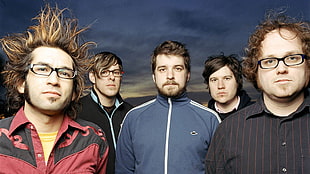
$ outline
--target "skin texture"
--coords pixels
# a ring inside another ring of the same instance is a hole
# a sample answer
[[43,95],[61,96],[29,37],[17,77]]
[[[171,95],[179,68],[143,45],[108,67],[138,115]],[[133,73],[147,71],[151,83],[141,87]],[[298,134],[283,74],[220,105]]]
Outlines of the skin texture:
[[224,66],[217,71],[210,75],[209,82],[209,87],[210,93],[212,97],[216,102],[218,107],[222,108],[228,111],[231,111],[238,101],[236,96],[237,92],[238,85],[235,78],[233,72],[227,67],[229,66]]
[[[50,76],[42,76],[35,74],[29,69],[26,79],[23,83],[19,85],[18,89],[20,93],[24,93],[26,99],[24,109],[25,114],[29,120],[37,125],[37,129],[42,132],[46,132],[57,131],[62,121],[64,108],[74,99],[73,90],[73,79],[62,79],[58,77],[54,70]],[[68,68],[73,69],[73,62],[71,57],[67,53],[62,50],[57,48],[45,47],[37,47],[32,53],[33,59],[31,63],[36,64],[46,64],[54,68]],[[45,124],[51,123],[52,122],[58,124],[51,124],[52,127],[49,131],[48,128],[44,128]]]
[[[284,116],[289,114],[295,111],[299,105],[303,102],[304,96],[303,89],[307,87],[309,76],[309,71],[305,62],[303,64],[294,66],[287,66],[281,61],[277,67],[273,69],[264,69],[258,68],[258,78],[257,76],[258,87],[263,91],[263,95],[266,106],[270,110],[275,114],[280,116]],[[286,30],[281,30],[281,37],[278,30],[274,30],[266,35],[261,47],[262,56],[259,60],[263,58],[272,57],[276,57],[280,58],[292,54],[303,54],[301,42],[294,34]]]
[[190,74],[187,69],[185,69],[184,59],[182,57],[171,55],[158,55],[156,58],[156,67],[153,76],[153,80],[155,83],[159,93],[164,96],[169,97],[177,97],[185,91],[186,91],[186,85],[190,78]]
[[[119,91],[120,90],[122,77],[115,77],[112,72],[108,77],[98,77],[94,72],[90,72],[92,73],[89,73],[89,78],[92,83],[93,83],[94,89],[98,95],[99,99],[102,105],[109,106],[115,105],[114,104],[115,97]],[[119,70],[121,69],[118,64],[108,67],[110,68],[106,69],[111,71],[115,70]],[[114,100],[108,103],[107,102],[108,100],[109,102],[112,98]]]

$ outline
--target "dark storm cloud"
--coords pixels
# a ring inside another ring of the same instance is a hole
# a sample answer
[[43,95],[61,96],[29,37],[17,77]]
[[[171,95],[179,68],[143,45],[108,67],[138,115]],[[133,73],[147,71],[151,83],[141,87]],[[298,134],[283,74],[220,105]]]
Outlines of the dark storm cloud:
[[[166,40],[176,40],[185,43],[190,52],[192,59],[192,72],[190,84],[188,89],[195,91],[205,91],[205,87],[201,75],[203,68],[203,64],[207,56],[221,53],[242,55],[249,36],[256,26],[263,18],[265,12],[271,9],[286,9],[287,13],[292,16],[309,20],[310,18],[310,1],[304,0],[235,0],[231,1],[227,0],[160,0],[155,1],[151,0],[92,0],[88,1],[82,0],[53,0],[49,1],[53,6],[56,2],[60,8],[68,7],[79,20],[80,26],[86,26],[90,25],[90,29],[83,35],[83,39],[97,42],[97,47],[91,49],[92,53],[96,53],[102,51],[112,51],[122,58],[126,74],[123,79],[123,85],[122,90],[125,96],[144,95],[156,93],[151,75],[150,62],[150,56],[155,46]],[[24,31],[28,26],[33,24],[31,20],[40,10],[44,6],[44,1],[34,0],[30,1],[18,0],[0,0],[0,37],[12,33]]]

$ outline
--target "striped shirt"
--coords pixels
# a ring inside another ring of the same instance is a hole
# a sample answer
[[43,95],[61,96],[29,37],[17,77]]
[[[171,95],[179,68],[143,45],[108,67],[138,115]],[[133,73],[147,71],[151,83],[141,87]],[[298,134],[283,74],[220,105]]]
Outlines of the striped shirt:
[[308,95],[302,105],[293,113],[287,117],[279,117],[275,116],[267,110],[261,98],[254,104],[237,112],[223,121],[218,127],[210,145],[206,158],[206,173],[217,173],[260,174],[288,173],[301,174],[310,174],[310,116],[309,112],[310,98]]

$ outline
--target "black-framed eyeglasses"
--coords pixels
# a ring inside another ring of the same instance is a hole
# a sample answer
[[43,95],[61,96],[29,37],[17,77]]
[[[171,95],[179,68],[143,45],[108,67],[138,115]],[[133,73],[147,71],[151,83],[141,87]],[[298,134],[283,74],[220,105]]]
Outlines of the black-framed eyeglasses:
[[116,70],[104,70],[100,71],[99,76],[104,77],[108,77],[112,72],[113,76],[118,77],[120,77],[125,73],[119,69],[114,69]]
[[304,61],[304,59],[307,59],[307,56],[303,54],[291,54],[293,55],[289,55],[282,58],[270,57],[272,58],[265,58],[258,61],[258,63],[262,69],[269,69],[276,68],[278,65],[280,61],[284,61],[282,62],[287,66],[293,66],[302,64]]
[[72,79],[77,75],[77,71],[75,71],[71,69],[65,68],[52,68],[51,66],[44,64],[30,64],[29,67],[31,71],[35,74],[43,76],[50,76],[50,74],[54,71],[56,71],[56,73],[59,78],[66,79]]

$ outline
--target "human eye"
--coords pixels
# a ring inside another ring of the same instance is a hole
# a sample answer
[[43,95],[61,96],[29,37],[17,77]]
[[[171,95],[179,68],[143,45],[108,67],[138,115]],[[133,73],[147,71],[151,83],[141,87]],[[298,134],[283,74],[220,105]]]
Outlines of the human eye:
[[291,56],[287,56],[285,59],[285,61],[290,63],[291,61],[292,63],[299,62],[301,58],[301,56],[299,55],[289,55]]
[[210,80],[208,80],[212,83],[214,83],[218,80],[215,78],[210,78]]
[[101,76],[108,76],[109,75],[109,71],[105,70],[102,70],[100,73]]
[[230,76],[228,76],[224,78],[227,82],[228,81],[232,79],[232,77]]
[[119,70],[114,70],[113,73],[113,75],[117,76],[121,76],[121,73],[123,73]]
[[277,59],[273,58],[268,58],[263,60],[262,59],[261,64],[265,67],[269,67],[274,65],[277,64]]
[[166,68],[164,67],[159,67],[157,70],[160,72],[165,72],[166,70]]
[[33,68],[34,71],[38,73],[49,73],[51,69],[49,66],[45,65],[34,65]]
[[181,72],[184,68],[181,66],[176,66],[175,69],[177,72]]
[[58,74],[60,77],[67,78],[72,78],[74,74],[74,72],[73,71],[69,69],[61,68],[62,69],[58,69]]

